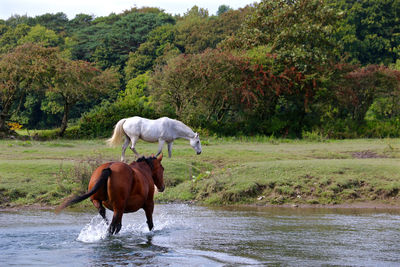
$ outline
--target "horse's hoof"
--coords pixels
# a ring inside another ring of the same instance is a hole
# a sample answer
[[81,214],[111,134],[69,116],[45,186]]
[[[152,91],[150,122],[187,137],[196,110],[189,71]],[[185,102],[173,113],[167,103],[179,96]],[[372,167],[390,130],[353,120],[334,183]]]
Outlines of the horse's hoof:
[[121,229],[121,226],[123,225],[119,224],[112,224],[109,226],[108,233],[109,231],[109,235],[117,234]]

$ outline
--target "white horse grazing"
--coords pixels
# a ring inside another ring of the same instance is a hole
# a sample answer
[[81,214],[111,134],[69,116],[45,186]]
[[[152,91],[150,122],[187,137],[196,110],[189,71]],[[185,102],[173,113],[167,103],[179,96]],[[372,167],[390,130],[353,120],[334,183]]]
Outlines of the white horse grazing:
[[193,132],[190,128],[180,121],[164,117],[154,120],[152,120],[136,116],[134,117],[122,119],[115,125],[113,134],[111,138],[106,141],[110,146],[114,146],[120,143],[122,140],[123,135],[125,135],[125,141],[122,147],[121,161],[125,161],[125,152],[130,142],[132,143],[131,148],[134,153],[139,157],[139,153],[136,151],[135,146],[139,138],[148,142],[159,142],[159,146],[157,156],[161,153],[165,142],[168,144],[168,151],[169,157],[171,157],[171,153],[173,141],[178,138],[184,138],[190,141],[190,144],[197,154],[201,154],[202,150],[199,135]]

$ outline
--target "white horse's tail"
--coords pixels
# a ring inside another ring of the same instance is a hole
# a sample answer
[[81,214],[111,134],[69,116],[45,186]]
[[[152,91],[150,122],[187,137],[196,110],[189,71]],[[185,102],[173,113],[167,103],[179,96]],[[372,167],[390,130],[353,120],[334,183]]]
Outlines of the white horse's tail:
[[122,119],[115,125],[112,137],[110,138],[106,141],[109,146],[116,146],[121,143],[123,135],[124,135],[123,125],[126,120],[127,119]]

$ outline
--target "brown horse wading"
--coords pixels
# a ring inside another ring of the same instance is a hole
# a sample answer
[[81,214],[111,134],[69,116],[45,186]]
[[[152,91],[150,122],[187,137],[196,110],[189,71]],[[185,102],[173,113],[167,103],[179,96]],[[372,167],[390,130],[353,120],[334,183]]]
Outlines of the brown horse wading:
[[123,213],[135,212],[140,209],[144,209],[146,216],[149,230],[153,230],[153,224],[152,215],[154,207],[154,184],[159,192],[163,192],[165,187],[163,179],[164,168],[161,164],[162,154],[156,158],[153,156],[148,158],[142,157],[128,165],[122,162],[111,162],[105,163],[98,167],[93,173],[90,180],[87,193],[67,200],[57,208],[57,213],[66,207],[79,202],[89,197],[101,216],[107,221],[105,207],[114,212],[111,224],[109,226],[108,230],[110,234],[117,234],[121,228],[121,222]]

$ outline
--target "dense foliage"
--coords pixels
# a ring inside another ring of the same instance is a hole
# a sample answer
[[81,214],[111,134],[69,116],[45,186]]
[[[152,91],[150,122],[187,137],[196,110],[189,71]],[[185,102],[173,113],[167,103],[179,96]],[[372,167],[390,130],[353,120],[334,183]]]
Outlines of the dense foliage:
[[20,123],[25,128],[46,128],[59,127],[60,136],[66,131],[68,120],[75,126],[77,135],[91,137],[110,135],[114,124],[121,118],[137,115],[152,118],[167,116],[179,119],[203,132],[227,135],[267,135],[297,137],[314,135],[341,138],[363,136],[370,137],[399,136],[400,114],[400,71],[400,31],[398,19],[400,0],[361,0],[357,1],[309,0],[294,1],[280,0],[264,0],[235,11],[225,4],[219,8],[216,15],[210,15],[208,10],[195,6],[182,16],[173,16],[157,8],[133,8],[122,13],[101,17],[79,14],[70,20],[63,12],[32,17],[15,15],[0,23],[0,131],[5,132],[10,129],[7,123]]

